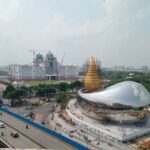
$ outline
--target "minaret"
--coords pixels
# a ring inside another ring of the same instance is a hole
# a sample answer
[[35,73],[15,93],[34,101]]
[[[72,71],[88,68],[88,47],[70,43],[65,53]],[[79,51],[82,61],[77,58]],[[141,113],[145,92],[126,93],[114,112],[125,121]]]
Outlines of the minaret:
[[87,73],[84,79],[85,90],[86,89],[89,91],[87,92],[91,92],[96,91],[100,89],[100,84],[101,86],[100,81],[100,77],[98,75],[95,61],[93,57],[92,56],[89,60],[88,72]]

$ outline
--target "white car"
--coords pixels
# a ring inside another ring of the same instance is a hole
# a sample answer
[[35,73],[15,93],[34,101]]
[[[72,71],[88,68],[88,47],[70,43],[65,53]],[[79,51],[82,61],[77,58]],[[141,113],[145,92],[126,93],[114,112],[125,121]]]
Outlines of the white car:
[[3,122],[0,122],[0,128],[4,128],[5,127]]

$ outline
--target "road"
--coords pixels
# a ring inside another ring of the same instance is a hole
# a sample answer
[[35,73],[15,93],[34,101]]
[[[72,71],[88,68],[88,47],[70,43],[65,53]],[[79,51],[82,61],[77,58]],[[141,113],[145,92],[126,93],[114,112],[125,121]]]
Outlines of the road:
[[44,103],[44,104],[40,106],[34,107],[31,109],[30,110],[26,110],[25,107],[9,107],[9,110],[17,113],[18,114],[24,115],[26,114],[30,114],[30,112],[33,112],[36,116],[34,119],[35,122],[41,123],[43,120],[46,124],[46,121],[48,124],[48,115],[51,114],[49,113],[53,111],[53,108],[52,108],[55,104],[56,106],[56,102],[50,102],[48,103]]
[[52,111],[52,106],[53,106],[57,103],[55,102],[50,102],[48,103],[49,102],[46,103],[41,106],[33,107],[33,109],[29,110],[27,110],[26,111],[25,106],[19,107],[9,107],[9,110],[17,113],[23,115],[32,111],[33,112],[36,114],[42,114],[46,116],[49,116],[47,115],[51,112],[49,111]]
[[7,144],[8,143],[10,147],[17,148],[38,148],[36,149],[44,148],[40,146],[29,139],[25,136],[19,133],[17,134],[19,134],[19,138],[12,138],[14,137],[10,136],[10,133],[15,131],[14,129],[9,126],[5,124],[5,128],[0,128],[0,133],[2,133],[3,131],[4,135],[5,136],[0,136],[0,137],[4,142],[5,140]]
[[11,126],[12,126],[22,133],[26,136],[28,136],[28,138],[33,140],[37,143],[38,143],[44,147],[45,148],[60,150],[60,149],[63,150],[71,150],[74,148],[72,147],[71,146],[66,144],[67,143],[64,143],[58,139],[55,138],[36,128],[29,125],[29,129],[25,129],[26,123],[3,112],[3,115],[1,116],[0,117],[1,120],[5,122]]

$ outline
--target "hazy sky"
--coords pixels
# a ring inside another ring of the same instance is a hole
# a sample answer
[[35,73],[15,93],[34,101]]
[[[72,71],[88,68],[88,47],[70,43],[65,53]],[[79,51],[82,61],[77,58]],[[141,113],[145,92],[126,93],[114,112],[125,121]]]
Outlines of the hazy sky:
[[60,62],[64,52],[66,53],[64,64],[82,64],[86,58],[93,55],[95,57],[101,59],[103,66],[122,65],[132,65],[137,66],[142,65],[146,65],[150,66],[150,0],[0,0],[0,66],[12,63],[22,63],[22,64],[31,62],[32,58],[32,54],[27,51],[30,49],[35,49],[44,54],[48,51],[51,50]]

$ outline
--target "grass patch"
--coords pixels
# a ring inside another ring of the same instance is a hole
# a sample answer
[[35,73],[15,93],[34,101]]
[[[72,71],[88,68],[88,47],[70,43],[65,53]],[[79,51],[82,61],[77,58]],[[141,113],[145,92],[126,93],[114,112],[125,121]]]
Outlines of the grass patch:
[[62,82],[70,83],[74,81],[72,80],[62,80],[58,81],[54,80],[47,80],[45,81],[32,81],[26,82],[27,85],[32,86],[38,86],[40,84],[58,84]]

